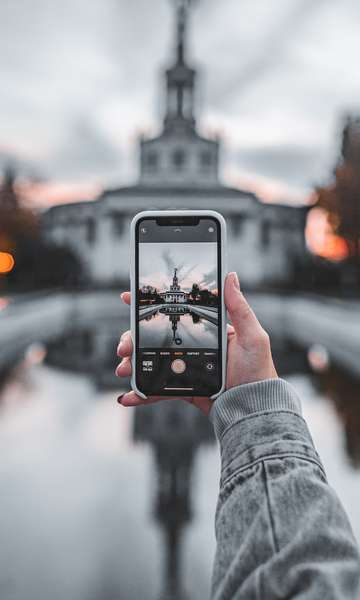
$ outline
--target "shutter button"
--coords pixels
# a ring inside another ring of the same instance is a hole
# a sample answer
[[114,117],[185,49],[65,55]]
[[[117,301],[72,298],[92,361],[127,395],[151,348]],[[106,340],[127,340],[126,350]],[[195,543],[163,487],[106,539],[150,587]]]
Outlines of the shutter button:
[[171,370],[176,374],[182,374],[186,369],[186,363],[181,359],[176,359],[172,361],[171,366]]

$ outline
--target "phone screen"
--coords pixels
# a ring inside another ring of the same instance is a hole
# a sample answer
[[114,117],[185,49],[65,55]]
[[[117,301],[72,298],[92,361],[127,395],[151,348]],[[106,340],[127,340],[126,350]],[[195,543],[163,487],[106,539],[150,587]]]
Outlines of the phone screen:
[[191,395],[211,396],[220,390],[222,378],[221,343],[221,227],[217,219],[212,217],[191,217],[147,217],[138,221],[136,227],[136,357],[136,386],[146,395],[182,396]]

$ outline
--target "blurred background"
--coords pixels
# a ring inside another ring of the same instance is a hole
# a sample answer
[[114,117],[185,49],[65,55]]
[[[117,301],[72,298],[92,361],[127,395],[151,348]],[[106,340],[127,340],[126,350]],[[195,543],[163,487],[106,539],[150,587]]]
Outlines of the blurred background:
[[229,268],[238,272],[244,291],[271,336],[277,371],[294,385],[303,401],[303,410],[330,480],[345,506],[357,538],[360,543],[360,314],[360,75],[355,58],[360,55],[360,4],[355,0],[276,0],[179,1],[163,0],[70,0],[2,0],[0,7],[0,411],[0,596],[2,600],[200,599],[208,597],[215,544],[213,524],[219,477],[219,453],[206,418],[177,400],[151,407],[125,410],[115,400],[123,384],[114,377],[116,340],[129,323],[128,308],[120,304],[119,293],[129,286],[129,223],[136,211],[154,208],[211,208],[220,211],[228,221]]

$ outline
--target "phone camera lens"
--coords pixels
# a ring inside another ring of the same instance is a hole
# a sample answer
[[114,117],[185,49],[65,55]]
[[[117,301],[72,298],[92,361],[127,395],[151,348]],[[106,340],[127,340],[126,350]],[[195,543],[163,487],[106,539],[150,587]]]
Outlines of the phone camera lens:
[[141,227],[141,232],[142,234],[146,234],[147,233],[147,229],[145,227]]
[[209,227],[208,230],[209,233],[213,233],[214,231],[214,227]]

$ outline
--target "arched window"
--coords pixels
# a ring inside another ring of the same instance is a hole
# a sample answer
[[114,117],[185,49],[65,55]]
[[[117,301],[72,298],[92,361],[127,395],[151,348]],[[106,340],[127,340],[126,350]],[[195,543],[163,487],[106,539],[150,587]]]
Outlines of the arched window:
[[187,87],[183,88],[183,102],[182,100],[183,108],[183,116],[186,118],[192,118],[193,114],[193,93],[191,88],[188,87],[186,88]]
[[175,150],[173,154],[173,163],[175,167],[179,170],[180,170],[184,167],[186,160],[186,156],[184,150],[180,148],[175,149]]
[[170,116],[174,116],[177,114],[178,106],[178,95],[177,88],[175,87],[168,87],[167,109],[167,115]]

